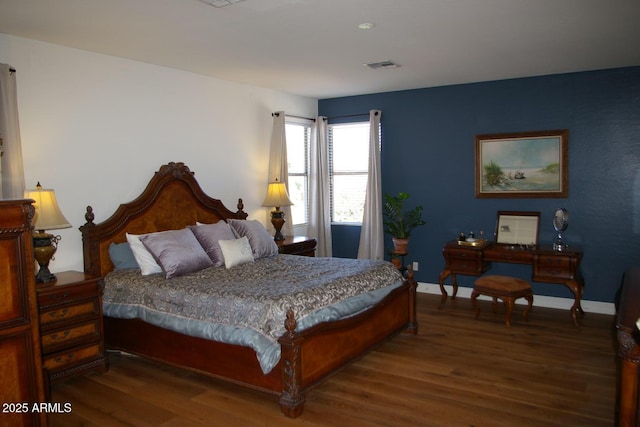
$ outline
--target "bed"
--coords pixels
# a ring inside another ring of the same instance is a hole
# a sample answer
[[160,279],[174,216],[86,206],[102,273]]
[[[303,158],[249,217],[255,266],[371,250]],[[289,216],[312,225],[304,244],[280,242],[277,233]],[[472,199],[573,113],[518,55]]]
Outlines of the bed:
[[[113,350],[119,350],[207,374],[214,377],[279,396],[279,402],[282,413],[290,417],[302,415],[306,394],[316,385],[377,346],[399,333],[416,334],[418,329],[415,310],[416,283],[410,270],[393,286],[381,293],[374,303],[342,318],[316,321],[303,328],[297,326],[307,318],[299,317],[297,301],[289,299],[277,331],[278,358],[266,372],[255,347],[195,336],[173,327],[164,327],[145,318],[112,317],[110,310],[105,310],[104,327],[106,348]],[[195,175],[185,164],[173,162],[162,166],[152,177],[142,194],[134,200],[120,205],[112,216],[97,225],[92,207],[88,206],[85,213],[86,223],[81,227],[85,273],[105,277],[106,287],[119,275],[109,252],[110,247],[127,242],[127,234],[141,235],[224,221],[229,223],[241,221],[248,222],[242,199],[238,200],[237,211],[230,210],[219,200],[206,195],[196,180]],[[280,264],[279,269],[294,272],[314,267],[309,264],[315,259],[288,255],[275,255],[272,262]],[[251,274],[261,263],[257,262],[234,267],[236,272],[242,271]],[[156,278],[159,288],[173,279]],[[335,262],[330,259],[316,258],[319,263]],[[359,261],[351,260],[349,266],[356,268]],[[345,276],[339,288],[350,278]],[[215,271],[216,267],[202,271]],[[270,260],[260,260],[264,265]]]

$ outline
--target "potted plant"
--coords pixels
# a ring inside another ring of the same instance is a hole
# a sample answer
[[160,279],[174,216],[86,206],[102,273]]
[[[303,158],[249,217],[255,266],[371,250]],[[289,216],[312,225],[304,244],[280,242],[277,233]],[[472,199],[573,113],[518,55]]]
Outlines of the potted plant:
[[405,203],[410,196],[410,193],[400,192],[397,196],[385,194],[385,202],[383,208],[383,220],[384,232],[391,235],[394,245],[394,249],[396,253],[407,253],[407,249],[408,241],[412,231],[419,226],[427,224],[422,218],[423,206],[416,206],[409,210],[405,210]]

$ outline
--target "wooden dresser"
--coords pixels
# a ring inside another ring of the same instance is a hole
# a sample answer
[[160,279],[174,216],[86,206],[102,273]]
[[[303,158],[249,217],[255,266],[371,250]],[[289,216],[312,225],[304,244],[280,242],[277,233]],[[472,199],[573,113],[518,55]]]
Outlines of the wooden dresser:
[[37,286],[37,297],[40,316],[40,330],[44,369],[50,384],[66,378],[91,372],[105,372],[108,366],[104,348],[102,306],[101,298],[103,290],[103,279],[76,271],[56,273],[57,281]]
[[47,416],[45,412],[37,410],[39,404],[45,402],[45,391],[43,378],[35,284],[35,278],[31,224],[35,212],[30,200],[0,201],[0,376],[1,380],[0,393],[0,402],[2,409],[0,416],[0,425],[15,426],[47,426]]

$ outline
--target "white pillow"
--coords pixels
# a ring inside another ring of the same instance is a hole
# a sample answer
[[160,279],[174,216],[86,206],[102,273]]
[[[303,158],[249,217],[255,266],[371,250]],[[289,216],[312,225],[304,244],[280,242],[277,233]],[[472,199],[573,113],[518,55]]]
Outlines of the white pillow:
[[162,273],[162,269],[158,263],[155,260],[153,256],[146,248],[140,240],[140,236],[126,233],[126,237],[135,258],[140,268],[142,275],[148,275],[158,273]]
[[247,237],[243,237],[235,240],[219,240],[218,243],[224,256],[225,265],[227,269],[237,265],[240,265],[245,263],[254,261],[252,250]]

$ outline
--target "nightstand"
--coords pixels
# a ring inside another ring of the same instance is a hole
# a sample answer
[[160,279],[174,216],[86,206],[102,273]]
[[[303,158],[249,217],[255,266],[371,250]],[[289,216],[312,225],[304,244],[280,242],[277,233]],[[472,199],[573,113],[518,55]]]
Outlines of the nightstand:
[[105,354],[103,332],[102,302],[103,284],[102,278],[75,271],[56,273],[57,281],[37,286],[36,290],[39,314],[40,332],[45,379],[50,384],[66,378],[90,372],[105,372],[108,368],[108,362]]
[[285,239],[281,241],[276,241],[279,248],[279,253],[304,256],[314,257],[317,244],[317,240],[314,238],[303,236],[285,236]]

